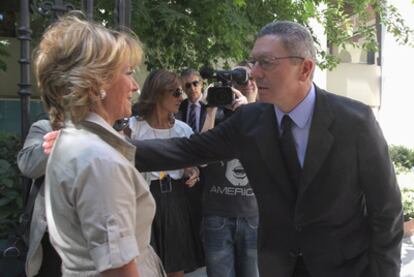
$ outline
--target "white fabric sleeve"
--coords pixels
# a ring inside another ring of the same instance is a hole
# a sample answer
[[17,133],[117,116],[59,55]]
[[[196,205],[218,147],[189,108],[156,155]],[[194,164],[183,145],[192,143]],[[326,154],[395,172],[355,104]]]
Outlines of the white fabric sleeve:
[[109,269],[123,266],[139,255],[139,251],[135,235],[136,217],[136,189],[134,185],[134,170],[133,166],[126,163],[118,163],[111,161],[109,156],[108,159],[96,159],[77,177],[77,190],[75,195],[76,199],[76,209],[78,212],[82,232],[87,242],[89,251],[98,271],[101,272]]

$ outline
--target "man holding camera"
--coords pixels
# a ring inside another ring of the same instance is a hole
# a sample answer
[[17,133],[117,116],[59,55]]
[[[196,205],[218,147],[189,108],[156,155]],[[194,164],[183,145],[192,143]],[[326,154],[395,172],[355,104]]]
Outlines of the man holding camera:
[[[205,252],[207,273],[209,277],[258,277],[257,254],[257,243],[258,211],[255,197],[244,169],[237,158],[231,160],[212,163],[203,169],[204,182],[203,199],[203,220],[202,229],[203,243]],[[226,107],[208,107],[206,120],[203,131],[210,129],[231,117],[235,108],[243,104],[255,102],[257,94],[257,86],[251,76],[248,64],[244,62],[243,66],[238,66],[234,69],[244,70],[247,76],[242,80],[233,81],[233,92],[238,101]],[[218,117],[216,115],[218,109]]]
[[[193,129],[194,133],[199,133],[206,119],[206,104],[202,101],[203,80],[198,71],[192,68],[187,68],[181,72],[181,77],[182,87],[187,97],[180,105],[178,114],[176,115],[178,119],[185,122]],[[200,179],[195,186],[186,189],[187,198],[190,203],[193,222],[192,223],[194,230],[196,230],[200,233],[201,222],[202,218],[202,196],[204,184],[204,177],[203,168],[200,168],[200,173],[199,177]],[[200,247],[201,245],[201,238],[196,238],[200,240]]]

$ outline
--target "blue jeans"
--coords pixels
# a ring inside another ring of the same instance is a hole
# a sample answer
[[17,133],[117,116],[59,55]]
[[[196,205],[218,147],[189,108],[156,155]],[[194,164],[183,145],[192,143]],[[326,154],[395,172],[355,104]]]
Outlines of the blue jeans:
[[259,277],[257,262],[257,238],[258,216],[250,217],[241,217],[235,218],[216,216],[204,216],[203,221],[203,238],[205,253],[207,271],[208,277]]

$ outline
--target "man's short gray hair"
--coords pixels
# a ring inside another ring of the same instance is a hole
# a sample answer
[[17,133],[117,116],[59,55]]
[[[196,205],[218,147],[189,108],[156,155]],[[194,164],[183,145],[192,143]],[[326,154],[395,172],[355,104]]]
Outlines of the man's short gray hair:
[[281,39],[282,44],[291,56],[297,56],[310,59],[316,62],[316,52],[313,39],[310,33],[307,28],[297,23],[289,21],[278,21],[267,24],[258,32],[257,38],[259,38],[267,35],[271,35],[276,36]]
[[183,70],[182,70],[180,75],[181,79],[186,78],[193,75],[197,76],[201,79],[200,80],[202,79],[200,73],[195,69],[191,68],[187,68]]

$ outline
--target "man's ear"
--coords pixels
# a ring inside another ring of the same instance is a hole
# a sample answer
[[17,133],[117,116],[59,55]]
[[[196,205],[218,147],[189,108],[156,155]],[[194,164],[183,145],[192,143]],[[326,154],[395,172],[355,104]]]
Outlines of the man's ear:
[[310,79],[313,72],[314,71],[315,63],[314,61],[307,59],[306,59],[302,62],[300,76],[300,81],[306,81]]

